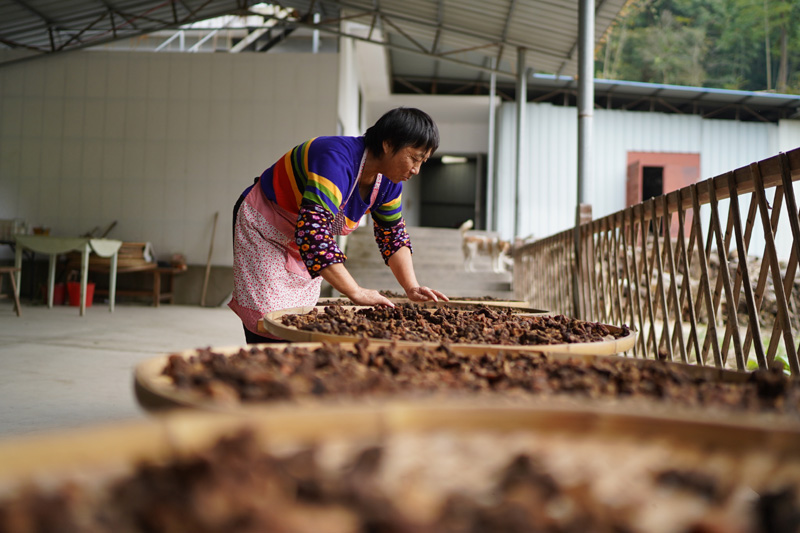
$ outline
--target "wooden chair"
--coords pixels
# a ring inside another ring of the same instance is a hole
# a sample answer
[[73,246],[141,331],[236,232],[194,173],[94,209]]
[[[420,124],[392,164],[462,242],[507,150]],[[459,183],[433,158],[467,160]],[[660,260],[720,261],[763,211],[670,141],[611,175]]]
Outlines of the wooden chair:
[[12,266],[0,266],[0,293],[2,293],[2,282],[3,274],[8,274],[11,283],[12,291],[12,296],[14,300],[15,304],[15,308],[17,316],[21,316],[21,308],[19,299],[17,294],[17,290],[15,277],[15,273],[21,270]]

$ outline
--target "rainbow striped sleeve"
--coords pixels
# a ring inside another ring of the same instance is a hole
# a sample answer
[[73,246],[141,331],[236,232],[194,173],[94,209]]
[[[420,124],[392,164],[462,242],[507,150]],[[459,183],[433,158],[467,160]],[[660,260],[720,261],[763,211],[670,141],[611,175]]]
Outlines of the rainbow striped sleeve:
[[300,163],[313,139],[296,147],[278,160],[272,168],[271,191],[266,191],[268,197],[290,212],[297,212],[302,199],[302,195],[307,179],[307,173],[305,167]]
[[387,194],[383,201],[371,211],[372,216],[376,223],[384,227],[394,226],[402,220],[402,187],[396,184]]
[[338,213],[340,207],[346,199],[345,194],[350,191],[354,176],[351,176],[354,163],[348,159],[346,154],[339,150],[331,150],[330,139],[320,139],[315,146],[316,138],[306,143],[307,147],[302,154],[295,155],[298,165],[305,169],[304,192],[302,196],[302,202],[310,202],[322,206],[334,215]]
[[261,176],[269,183],[262,183],[262,187],[267,197],[291,213],[298,213],[300,205],[305,202],[320,205],[333,214],[337,214],[344,199],[342,191],[349,191],[352,180],[353,169],[357,163],[350,160],[346,151],[337,150],[332,138],[317,137],[299,145],[283,156]]

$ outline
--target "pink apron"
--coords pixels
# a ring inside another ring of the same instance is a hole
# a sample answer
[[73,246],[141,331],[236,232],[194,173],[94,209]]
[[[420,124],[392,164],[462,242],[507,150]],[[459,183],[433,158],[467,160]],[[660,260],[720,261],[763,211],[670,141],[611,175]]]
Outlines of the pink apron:
[[[294,235],[298,216],[287,211],[265,197],[260,185],[256,182],[240,206],[234,230],[234,288],[232,298],[228,305],[240,318],[246,328],[252,332],[268,337],[274,337],[258,330],[258,323],[266,313],[281,309],[315,305],[319,297],[322,277],[311,278],[299,254]],[[361,174],[360,170],[354,186],[331,225],[331,233],[335,235],[346,235],[356,229],[346,226],[343,208],[357,189]],[[370,207],[376,201],[382,178],[379,174],[373,187],[369,202]]]

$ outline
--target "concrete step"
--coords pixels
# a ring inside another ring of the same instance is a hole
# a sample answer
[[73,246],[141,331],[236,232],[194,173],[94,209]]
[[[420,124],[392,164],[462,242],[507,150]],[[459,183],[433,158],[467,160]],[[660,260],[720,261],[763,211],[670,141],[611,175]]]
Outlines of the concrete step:
[[[498,296],[494,293],[502,292],[504,297],[512,296],[511,276],[491,273],[490,277],[483,273],[471,273],[461,272],[457,273],[415,269],[417,278],[420,284],[434,288],[443,292],[474,297],[487,295]],[[354,269],[350,268],[349,271],[361,286],[382,290],[402,291],[396,280],[389,270],[383,271],[377,271],[373,269]]]
[[[424,279],[433,280],[438,283],[444,283],[450,285],[460,285],[479,286],[483,284],[495,286],[510,286],[513,277],[508,273],[480,272],[456,272],[445,270],[435,270],[415,268],[415,272],[417,277],[420,282]],[[389,268],[383,266],[379,269],[365,268],[360,267],[356,268],[348,267],[348,271],[355,277],[359,276],[365,279],[374,279],[379,280],[383,279],[394,280],[394,277]]]
[[[473,286],[462,283],[454,284],[436,283],[435,280],[427,280],[423,278],[419,280],[421,285],[427,286],[440,291],[446,295],[451,299],[458,298],[478,298],[488,296],[504,300],[514,300],[514,294],[507,283],[498,283],[497,285],[485,284],[478,286]],[[377,280],[354,276],[354,277],[361,286],[372,289],[390,291],[400,294],[405,293],[393,277],[391,280]],[[341,296],[333,290],[331,296]]]
[[[431,257],[435,258],[439,261],[444,261],[450,263],[463,263],[464,259],[463,253],[461,247],[451,247],[447,246],[442,243],[437,245],[435,242],[429,242],[419,239],[415,239],[411,238],[412,247],[415,257]],[[381,260],[376,243],[372,239],[368,242],[354,242],[349,238],[346,247],[346,254],[349,259],[355,259],[359,261],[371,262],[380,262]]]
[[[492,271],[491,258],[483,256],[476,258],[473,263],[475,272],[469,272],[465,270],[463,253],[461,249],[461,236],[457,229],[410,227],[408,229],[414,251],[413,259],[416,276],[420,284],[432,287],[443,292],[449,296],[466,297],[489,296],[513,300],[513,292],[511,287],[512,275],[508,272],[496,273]],[[361,228],[348,236],[345,251],[348,258],[346,264],[349,271],[360,285],[365,287],[402,293],[402,290],[389,269],[380,257],[371,228]]]
[[[414,253],[415,261],[429,261],[435,263],[462,264],[464,260],[460,235],[457,230],[412,227],[408,229]],[[372,234],[360,229],[348,236],[346,251],[349,260],[373,264],[381,262],[380,256],[376,253],[377,247]],[[487,264],[491,262],[488,257],[479,257],[478,261],[486,260]]]

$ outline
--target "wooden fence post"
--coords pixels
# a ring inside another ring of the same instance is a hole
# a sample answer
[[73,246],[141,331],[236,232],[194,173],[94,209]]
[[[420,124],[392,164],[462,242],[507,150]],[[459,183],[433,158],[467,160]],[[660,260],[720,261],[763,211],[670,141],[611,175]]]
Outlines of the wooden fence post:
[[[581,225],[590,223],[592,219],[592,208],[590,204],[579,204],[576,209],[576,222],[573,233],[574,255],[574,265],[572,275],[572,292],[573,312],[575,318],[583,318],[589,306],[585,300],[586,296],[585,283],[588,272],[588,268],[583,267],[587,264],[593,264],[593,257],[589,257],[591,254],[591,246],[586,251],[587,257],[584,257],[584,252],[582,249],[582,238]],[[588,263],[585,261],[592,261]]]

